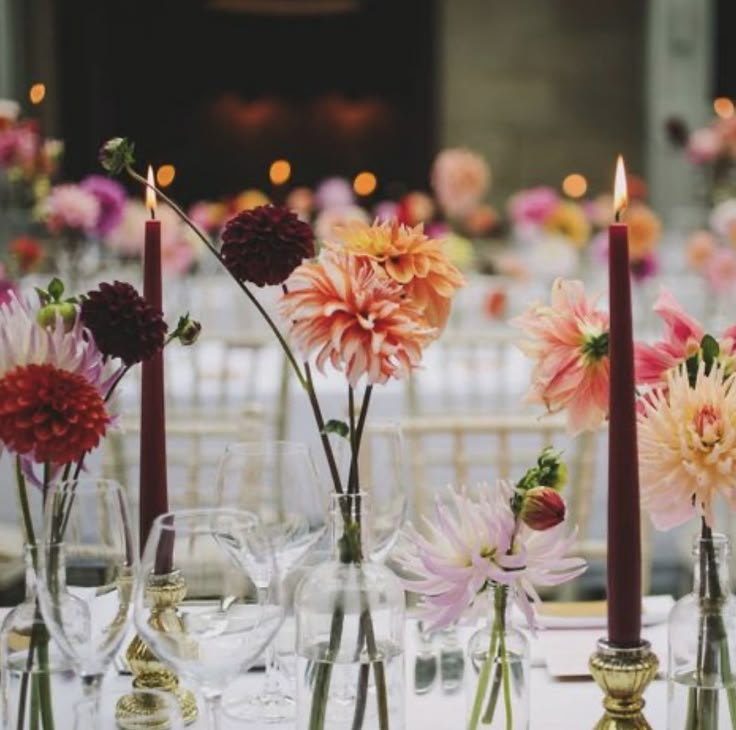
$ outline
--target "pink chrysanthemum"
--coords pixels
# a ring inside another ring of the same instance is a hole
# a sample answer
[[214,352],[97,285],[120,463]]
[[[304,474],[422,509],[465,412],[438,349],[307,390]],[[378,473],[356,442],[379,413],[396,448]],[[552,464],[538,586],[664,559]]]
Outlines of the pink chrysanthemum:
[[736,464],[736,375],[726,373],[722,365],[715,365],[707,375],[702,362],[693,388],[685,368],[681,367],[668,373],[666,390],[655,390],[642,400],[638,423],[638,445],[642,503],[657,528],[664,530],[680,525],[697,515],[702,515],[709,525],[713,526],[713,500],[719,493],[732,509],[736,509],[736,490],[733,479],[733,471]]
[[401,378],[417,367],[421,360],[423,347],[431,340],[433,333],[419,311],[410,306],[403,296],[401,287],[375,271],[367,259],[337,255],[327,251],[315,262],[304,264],[297,268],[288,282],[289,292],[284,295],[280,307],[281,314],[292,323],[291,334],[305,354],[317,353],[316,366],[322,371],[328,361],[338,370],[345,372],[351,385],[355,386],[363,375],[370,384],[384,383],[391,378]]
[[540,600],[535,587],[557,585],[577,577],[586,569],[584,559],[565,557],[575,540],[575,532],[565,535],[566,522],[540,532],[517,522],[511,507],[514,486],[500,481],[495,488],[483,487],[475,499],[465,492],[451,489],[448,504],[436,503],[434,519],[425,519],[427,538],[410,527],[407,532],[408,546],[401,558],[403,565],[415,577],[406,581],[406,588],[423,594],[425,614],[435,628],[443,627],[459,619],[465,610],[470,609],[492,583],[515,586],[514,597],[531,627],[535,625],[533,603]]
[[520,316],[512,320],[511,324],[523,330],[525,337],[519,344],[520,349],[534,361],[531,386],[526,397],[527,402],[544,404],[550,413],[567,409],[569,429],[573,434],[597,428],[607,417],[609,391],[608,314],[596,309],[594,300],[587,299],[582,283],[578,281],[565,281],[558,279],[553,283],[550,305],[533,304]]

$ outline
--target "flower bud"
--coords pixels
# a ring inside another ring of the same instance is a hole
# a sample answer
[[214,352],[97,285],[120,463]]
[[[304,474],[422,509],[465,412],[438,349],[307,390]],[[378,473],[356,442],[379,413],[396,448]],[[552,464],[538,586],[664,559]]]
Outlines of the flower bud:
[[541,486],[530,489],[524,496],[520,514],[522,521],[530,528],[538,531],[542,531],[552,528],[564,521],[566,513],[566,505],[559,493],[553,488]]
[[538,485],[560,490],[564,487],[568,479],[568,472],[567,465],[562,461],[560,453],[549,447],[548,447],[543,450],[538,460]]
[[57,321],[57,316],[60,316],[64,324],[65,330],[68,333],[74,325],[77,315],[77,308],[75,304],[71,302],[53,302],[42,307],[37,314],[37,321],[42,327],[55,326]]
[[99,160],[102,167],[109,173],[113,175],[119,174],[127,167],[133,164],[134,160],[134,145],[129,140],[119,137],[115,137],[105,142],[100,149],[99,154]]
[[200,322],[193,320],[187,318],[185,322],[181,323],[177,329],[178,331],[178,339],[183,346],[193,345],[197,340],[202,330],[202,326]]

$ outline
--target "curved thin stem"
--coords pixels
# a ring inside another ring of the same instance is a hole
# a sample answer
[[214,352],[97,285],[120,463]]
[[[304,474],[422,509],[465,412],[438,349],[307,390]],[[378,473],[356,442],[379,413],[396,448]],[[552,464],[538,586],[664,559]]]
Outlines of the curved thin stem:
[[142,184],[153,189],[160,198],[169,205],[186,225],[195,233],[208,249],[220,262],[231,277],[251,301],[274,334],[287,357],[302,387],[307,388],[306,379],[292,351],[283,335],[273,320],[263,306],[246,285],[234,276],[226,265],[221,254],[212,243],[208,236],[201,231],[177,204],[157,187],[152,184],[130,167],[125,168],[131,177]]

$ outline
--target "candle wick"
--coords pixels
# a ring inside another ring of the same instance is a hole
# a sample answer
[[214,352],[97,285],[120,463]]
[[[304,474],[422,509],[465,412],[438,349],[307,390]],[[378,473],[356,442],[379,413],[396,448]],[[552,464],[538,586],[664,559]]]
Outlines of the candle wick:
[[150,212],[150,218],[151,220],[155,220],[155,212],[153,208],[151,208],[149,212]]
[[616,224],[621,222],[622,213],[621,209],[617,209],[615,212],[615,220]]

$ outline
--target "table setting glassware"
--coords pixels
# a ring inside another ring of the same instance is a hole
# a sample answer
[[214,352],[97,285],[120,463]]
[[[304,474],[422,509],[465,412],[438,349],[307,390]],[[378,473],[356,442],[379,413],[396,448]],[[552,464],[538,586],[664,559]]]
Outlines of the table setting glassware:
[[[280,599],[279,578],[274,552],[267,534],[256,515],[244,510],[221,508],[201,508],[162,513],[154,522],[141,559],[140,571],[134,594],[134,617],[139,634],[161,660],[180,675],[198,686],[205,700],[210,729],[220,728],[222,695],[225,688],[231,681],[251,667],[278,630],[283,620],[283,607]],[[181,631],[164,630],[160,623],[150,621],[152,605],[147,598],[147,585],[168,577],[156,575],[157,557],[162,550],[171,551],[172,564],[184,586],[178,608]],[[266,588],[257,588],[264,575],[271,576]]]
[[[327,501],[307,446],[299,442],[276,441],[272,442],[241,442],[228,445],[219,465],[217,480],[217,503],[224,505],[237,505],[257,515],[274,551],[276,567],[283,578],[326,531]],[[280,661],[284,643],[277,638],[266,646],[264,685],[258,694],[245,696],[227,696],[224,705],[225,712],[238,719],[259,722],[279,722],[294,718],[295,702],[288,671],[288,662]],[[267,591],[274,577],[266,569],[253,577],[259,591]]]
[[97,696],[102,680],[125,636],[129,625],[132,587],[137,560],[125,493],[117,482],[100,478],[86,477],[51,485],[48,491],[43,543],[39,554],[40,576],[38,591],[41,611],[49,632],[72,663],[81,680],[85,695],[93,699]]

